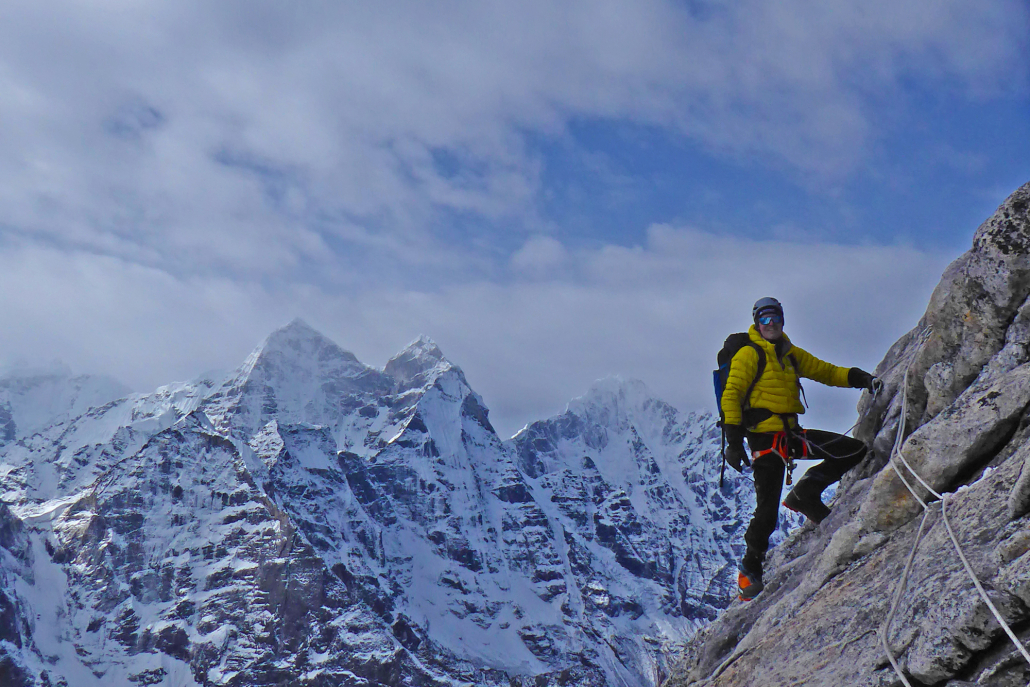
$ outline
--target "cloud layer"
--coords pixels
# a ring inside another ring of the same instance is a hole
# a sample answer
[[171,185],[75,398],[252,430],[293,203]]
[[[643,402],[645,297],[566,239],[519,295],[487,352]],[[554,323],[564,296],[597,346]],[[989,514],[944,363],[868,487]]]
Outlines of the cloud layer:
[[[554,150],[578,149],[597,174],[616,178],[625,171],[579,147],[576,127],[595,122],[647,130],[711,156],[771,170],[830,193],[836,180],[866,173],[893,121],[923,89],[987,99],[1025,87],[1028,10],[1019,0],[900,4],[883,0],[817,5],[799,0],[735,2],[640,0],[544,2],[331,3],[51,0],[7,3],[0,27],[0,319],[5,324],[0,360],[62,358],[81,371],[108,371],[139,389],[195,375],[207,367],[234,367],[267,332],[299,315],[375,365],[422,332],[435,337],[487,398],[503,430],[555,410],[598,377],[616,373],[643,378],[660,394],[685,407],[708,406],[706,372],[725,333],[746,326],[750,304],[758,295],[777,294],[788,306],[789,330],[835,361],[868,365],[916,319],[947,257],[900,246],[824,245],[817,230],[792,241],[743,241],[741,227],[652,226],[642,220],[620,236],[574,236],[548,213]],[[582,204],[604,213],[606,199],[588,198]],[[626,194],[647,183],[627,178]]]
[[[786,306],[788,331],[799,345],[837,364],[872,369],[892,342],[916,323],[949,256],[929,255],[912,249],[748,241],[722,238],[696,230],[657,226],[650,230],[647,245],[563,251],[561,267],[527,277],[466,282],[429,290],[376,289],[349,296],[300,284],[271,290],[259,283],[212,277],[177,278],[113,258],[74,257],[51,248],[5,252],[0,259],[0,291],[15,296],[0,303],[0,321],[14,324],[6,330],[5,351],[14,358],[67,360],[78,370],[106,370],[140,390],[193,376],[206,369],[235,367],[268,332],[299,315],[369,364],[382,366],[388,357],[423,332],[434,338],[486,399],[500,432],[512,434],[526,422],[557,412],[599,378],[612,374],[642,379],[661,397],[685,409],[712,409],[709,369],[725,335],[749,326],[751,302],[762,295],[776,295]],[[846,429],[857,399],[853,392],[808,390],[815,421]]]
[[461,221],[531,233],[548,224],[539,214],[540,158],[533,137],[561,137],[576,120],[622,121],[665,129],[722,155],[754,158],[801,175],[838,176],[863,163],[877,138],[877,109],[884,101],[903,100],[906,81],[982,95],[1010,87],[1026,45],[1026,7],[1017,1],[986,4],[963,0],[901,5],[884,1],[813,6],[803,2],[676,3],[651,0],[555,3],[317,3],[301,6],[269,2],[205,2],[89,3],[69,1],[13,4],[0,27],[0,104],[6,133],[0,140],[0,200],[5,236],[112,256],[175,273],[205,272],[292,279],[299,274],[343,281],[337,266],[438,265],[448,270],[475,257],[456,252],[449,229]]

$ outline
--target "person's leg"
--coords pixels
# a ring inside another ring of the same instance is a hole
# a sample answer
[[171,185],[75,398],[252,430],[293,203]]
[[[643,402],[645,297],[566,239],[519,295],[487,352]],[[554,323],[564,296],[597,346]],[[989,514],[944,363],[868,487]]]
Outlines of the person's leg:
[[787,507],[806,516],[814,522],[819,523],[829,515],[830,510],[822,503],[821,496],[826,487],[838,481],[846,471],[854,467],[866,456],[867,448],[863,442],[847,436],[820,430],[807,430],[804,435],[808,443],[810,459],[822,459],[821,462],[809,469],[788,494],[783,503]]
[[[753,467],[756,497],[756,506],[754,515],[745,534],[747,549],[742,565],[761,576],[762,566],[770,537],[775,530],[777,524],[780,499],[784,474],[784,465],[780,457],[774,454],[768,454],[753,462]],[[749,437],[749,444],[753,445]]]
[[822,459],[821,462],[809,469],[800,482],[811,481],[811,488],[818,488],[817,496],[828,486],[840,480],[846,472],[859,464],[867,453],[867,448],[863,442],[854,438],[822,430],[806,430],[805,437],[808,442],[811,459]]

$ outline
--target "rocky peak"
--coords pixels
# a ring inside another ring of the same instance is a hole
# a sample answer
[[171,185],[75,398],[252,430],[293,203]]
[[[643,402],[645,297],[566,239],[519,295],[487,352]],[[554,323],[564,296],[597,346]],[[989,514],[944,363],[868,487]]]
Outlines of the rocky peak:
[[[912,372],[911,403],[915,423],[921,424],[929,420],[954,401],[981,373],[984,367],[1004,348],[1016,353],[1006,338],[1018,333],[1020,328],[1012,329],[1009,325],[1026,318],[1030,288],[1030,242],[1028,238],[1030,187],[1028,183],[1011,195],[992,216],[977,229],[972,248],[949,265],[931,298],[926,313],[908,337],[898,342],[885,359],[882,372],[900,355],[910,354],[916,357]],[[991,371],[1001,371],[996,360]]]
[[427,336],[422,335],[388,361],[383,371],[394,378],[400,387],[411,387],[422,386],[434,375],[455,367],[445,357],[435,342]]
[[1026,256],[1030,253],[1030,215],[1027,210],[1030,205],[1030,184],[1026,184],[1011,195],[993,216],[979,227],[974,237],[973,250],[980,252],[994,252],[1000,256],[1006,256],[1025,261]]

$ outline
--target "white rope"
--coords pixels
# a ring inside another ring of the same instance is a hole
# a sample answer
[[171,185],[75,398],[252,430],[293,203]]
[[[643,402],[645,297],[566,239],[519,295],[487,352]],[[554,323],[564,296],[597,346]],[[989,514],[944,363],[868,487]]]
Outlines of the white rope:
[[[925,503],[913,490],[903,475],[895,469],[899,477],[923,508],[924,514],[915,538],[902,576],[894,596],[889,612],[880,628],[879,635],[886,654],[896,673],[906,687],[913,687],[907,679],[890,649],[887,637],[889,633],[889,628],[900,603],[901,598],[906,587],[908,577],[913,565],[916,552],[921,541],[928,516],[930,512],[927,508]],[[907,392],[908,370],[906,370],[902,386],[902,406],[895,443],[891,451],[891,458],[900,451],[900,445],[904,436],[907,414]]]
[[907,585],[907,580],[913,564],[915,555],[924,533],[924,528],[931,511],[927,503],[905,477],[894,461],[895,457],[928,492],[941,501],[941,513],[949,537],[968,575],[985,603],[1026,661],[1030,665],[1030,655],[990,599],[966,557],[947,517],[947,495],[942,495],[932,488],[911,466],[904,457],[902,451],[907,414],[907,395],[910,364],[905,373],[902,386],[902,405],[897,434],[890,456],[890,461],[900,480],[920,505],[924,513],[891,607],[880,629],[881,642],[889,660],[905,687],[912,687],[890,650],[887,638],[890,626]]
[[987,594],[964,553],[960,545],[948,518],[946,509],[947,505],[947,494],[943,495],[939,494],[914,472],[899,450],[897,456],[905,466],[928,491],[941,500],[942,507],[941,512],[948,535],[966,571],[980,595],[999,623],[1026,661],[1030,665],[1030,654],[1016,636]]

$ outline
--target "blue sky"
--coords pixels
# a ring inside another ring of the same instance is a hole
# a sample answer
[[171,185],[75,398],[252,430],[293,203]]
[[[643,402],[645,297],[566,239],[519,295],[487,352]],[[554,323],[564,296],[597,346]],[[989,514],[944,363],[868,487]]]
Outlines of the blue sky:
[[[974,230],[1014,189],[1030,180],[1030,18],[1025,2],[956,0],[811,4],[797,0],[469,3],[81,2],[10,3],[0,31],[0,363],[65,361],[79,372],[105,372],[140,390],[237,364],[273,329],[298,316],[377,367],[420,333],[433,337],[483,395],[502,433],[552,413],[608,373],[636,377],[681,409],[710,408],[708,374],[715,351],[728,332],[746,327],[752,301],[775,294],[787,305],[788,331],[799,344],[836,363],[873,368],[893,341],[916,323],[945,265],[969,247]],[[815,392],[810,425],[845,429],[857,399],[852,391]]]

